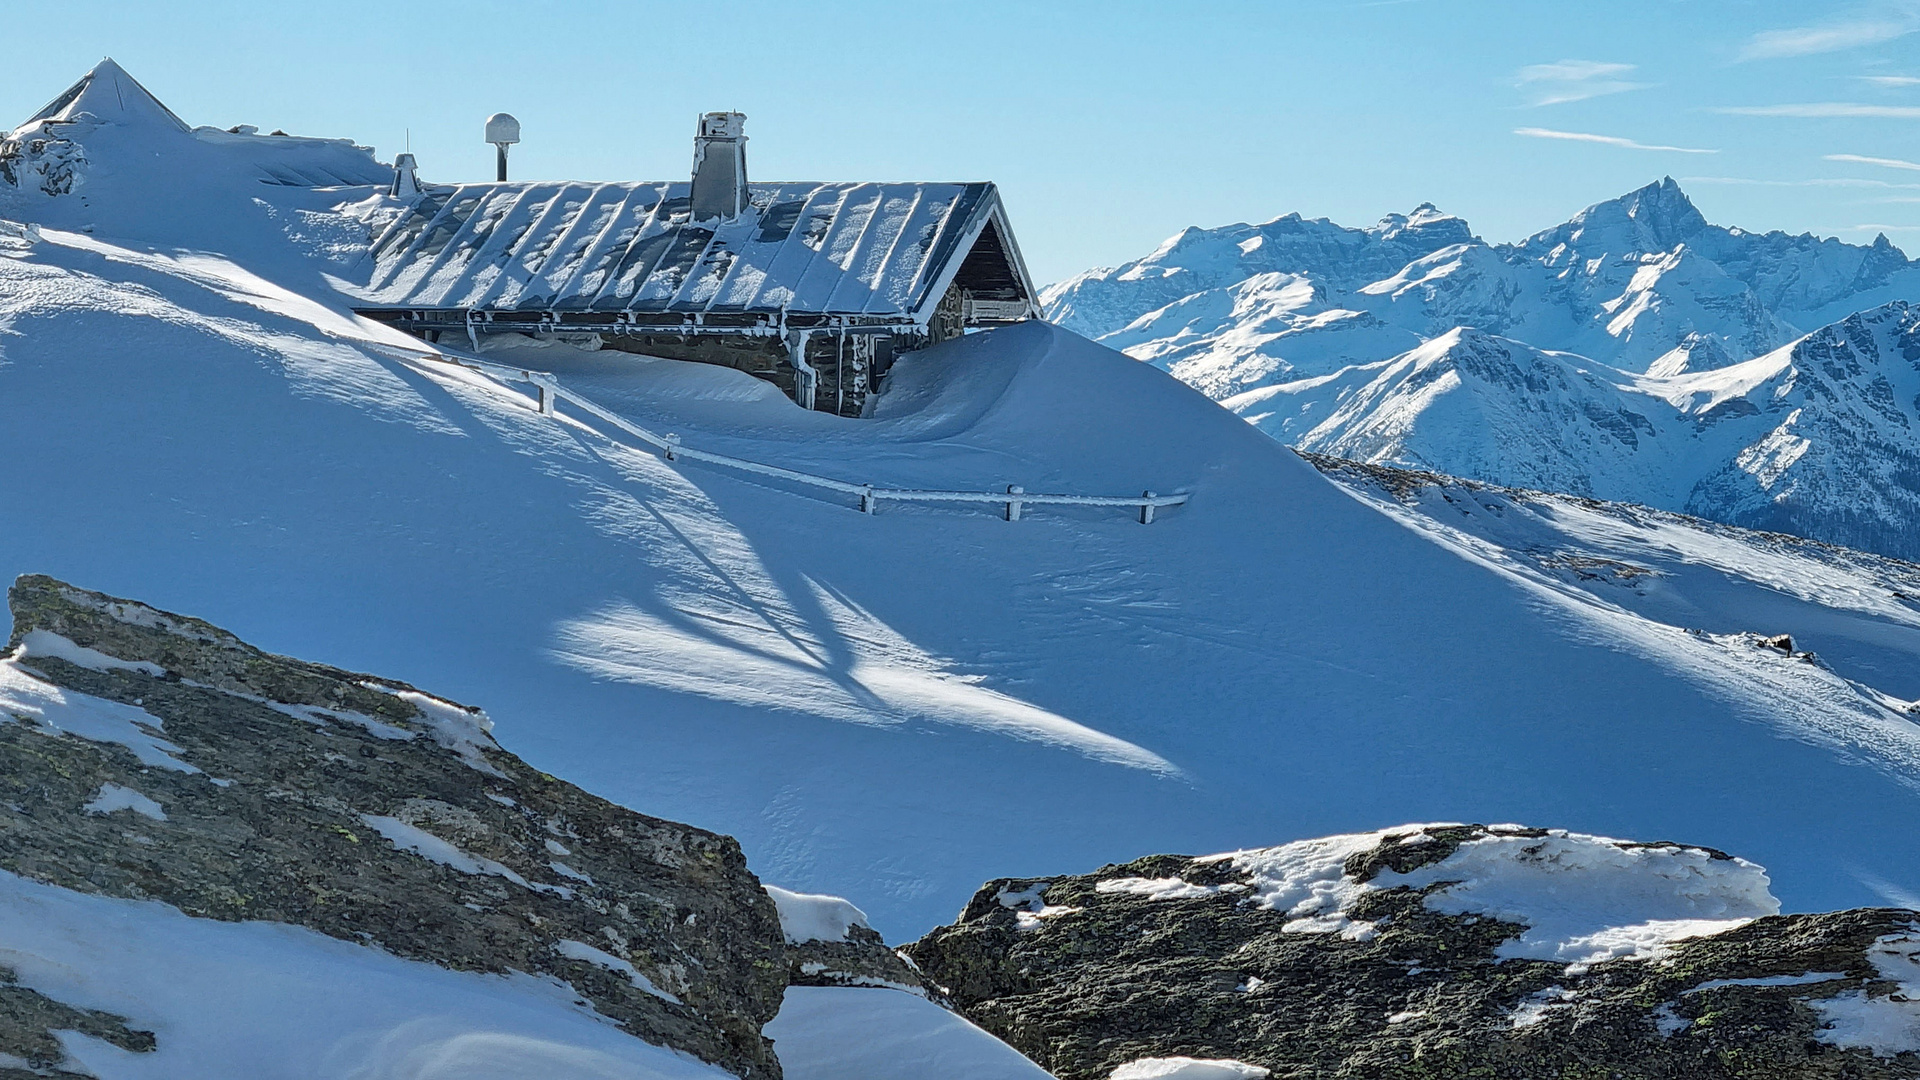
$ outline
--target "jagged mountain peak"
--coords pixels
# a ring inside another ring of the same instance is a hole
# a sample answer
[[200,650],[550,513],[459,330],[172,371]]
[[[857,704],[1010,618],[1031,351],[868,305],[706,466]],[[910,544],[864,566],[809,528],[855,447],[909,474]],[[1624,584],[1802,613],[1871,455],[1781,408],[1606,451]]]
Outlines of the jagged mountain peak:
[[1670,175],[1657,182],[1651,183],[1613,200],[1598,204],[1582,213],[1587,216],[1617,206],[1628,216],[1654,229],[1679,229],[1687,236],[1707,224],[1704,217],[1676,181]]
[[122,123],[156,124],[183,132],[191,131],[190,127],[111,58],[104,58],[74,84],[27,120],[27,124],[45,121],[72,121],[85,113],[103,121]]
[[[1843,348],[1857,353],[1876,328],[1891,326],[1913,358],[1920,358],[1920,307],[1906,300],[1894,300],[1882,305],[1854,313],[1842,320],[1812,332],[1790,346],[1796,356],[1806,352],[1810,343],[1819,343],[1835,349]],[[1913,339],[1911,346],[1907,344],[1909,336]]]
[[1389,214],[1368,231],[1382,241],[1416,241],[1422,248],[1432,249],[1477,241],[1465,219],[1442,212],[1432,202],[1423,202],[1407,214]]
[[1667,177],[1623,195],[1585,208],[1567,222],[1529,238],[1520,248],[1529,252],[1558,252],[1563,257],[1619,256],[1669,251],[1689,241],[1711,226],[1674,179]]

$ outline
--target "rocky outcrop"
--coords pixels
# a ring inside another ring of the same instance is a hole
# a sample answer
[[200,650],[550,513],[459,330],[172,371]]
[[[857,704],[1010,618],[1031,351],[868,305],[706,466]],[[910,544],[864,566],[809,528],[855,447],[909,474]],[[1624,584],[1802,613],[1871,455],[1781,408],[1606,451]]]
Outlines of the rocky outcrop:
[[845,941],[816,940],[789,944],[789,985],[811,986],[874,987],[908,991],[946,1005],[943,991],[922,973],[915,962],[905,955],[887,946],[879,933],[864,926],[849,928]]
[[1920,1077],[1920,962],[1919,913],[1889,908],[1779,917],[1760,868],[1708,849],[1635,844],[1520,827],[1410,826],[1395,830],[1213,857],[1155,856],[1085,875],[990,881],[958,918],[906,949],[930,976],[948,987],[959,1010],[1065,1080],[1104,1080],[1119,1066],[1145,1058],[1230,1059],[1288,1078],[1593,1077],[1618,1079]]
[[[780,1068],[760,1027],[779,1010],[789,967],[777,912],[732,838],[629,811],[533,769],[492,742],[484,714],[388,680],[267,654],[204,622],[30,575],[12,588],[12,650],[0,670],[0,870],[82,892],[162,901],[196,917],[284,922],[460,970],[553,976],[633,1035],[692,1054],[747,1078],[777,1080]],[[0,986],[0,1057],[57,1069],[47,1031],[73,1027],[139,1050],[138,1019],[77,1012],[16,987]]]
[[131,1030],[123,1018],[96,1010],[80,1009],[51,999],[31,989],[17,985],[13,971],[0,966],[0,1056],[0,1080],[25,1080],[43,1077],[76,1077],[88,1075],[60,1068],[67,1057],[56,1033],[64,1031],[78,1032],[135,1054],[151,1051],[156,1044],[152,1032]]
[[787,946],[790,985],[824,987],[876,987],[906,991],[945,1004],[941,990],[923,975],[911,959],[886,945],[882,936],[868,925],[865,913],[845,899],[836,896],[798,893],[769,885],[768,890],[778,910]]

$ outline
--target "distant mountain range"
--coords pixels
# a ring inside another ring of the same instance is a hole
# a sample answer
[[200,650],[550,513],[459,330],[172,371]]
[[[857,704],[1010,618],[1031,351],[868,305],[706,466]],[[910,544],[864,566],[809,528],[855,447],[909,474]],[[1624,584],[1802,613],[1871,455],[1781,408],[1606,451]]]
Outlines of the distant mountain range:
[[1638,503],[1920,559],[1920,266],[1881,236],[1867,246],[1778,232],[1760,234],[1709,224],[1671,178],[1599,205],[1518,244],[1492,246],[1428,204],[1362,231],[1292,215],[1261,225],[1185,230],[1145,258],[1115,269],[1090,271],[1046,290],[1045,303],[1054,320],[1174,373],[1290,446],[1368,462],[1423,468],[1481,480]]

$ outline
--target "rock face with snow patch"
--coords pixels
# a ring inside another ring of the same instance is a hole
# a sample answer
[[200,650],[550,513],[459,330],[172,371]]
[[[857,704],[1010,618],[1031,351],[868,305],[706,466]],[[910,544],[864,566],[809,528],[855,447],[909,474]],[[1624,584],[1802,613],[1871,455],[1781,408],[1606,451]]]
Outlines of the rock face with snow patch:
[[907,991],[937,1001],[943,1001],[940,989],[924,977],[910,959],[886,946],[883,937],[869,926],[865,913],[848,901],[835,896],[797,893],[770,885],[766,890],[775,902],[788,948],[790,985],[822,987],[880,987]]
[[[732,838],[628,811],[533,769],[492,743],[485,715],[393,682],[262,652],[204,622],[30,575],[12,587],[13,651],[0,665],[0,782],[0,870],[81,892],[161,901],[203,918],[289,923],[459,970],[530,973],[559,979],[594,1009],[645,1040],[679,1049],[747,1078],[778,1078],[780,1069],[760,1028],[778,1012],[788,972],[777,912]],[[140,1050],[139,1019],[75,1013],[20,989],[0,986],[0,1053],[51,1068],[48,1031],[75,1027]]]
[[954,925],[936,930],[908,950],[966,1014],[1065,1080],[1101,1080],[1142,1058],[1242,1061],[1279,1077],[1603,1076],[1617,1078],[1920,1077],[1920,946],[1920,914],[1888,908],[1781,917],[1761,868],[1719,852],[1673,844],[1639,844],[1516,826],[1428,825],[1206,857],[1154,856],[1075,877],[994,880],[976,895]]

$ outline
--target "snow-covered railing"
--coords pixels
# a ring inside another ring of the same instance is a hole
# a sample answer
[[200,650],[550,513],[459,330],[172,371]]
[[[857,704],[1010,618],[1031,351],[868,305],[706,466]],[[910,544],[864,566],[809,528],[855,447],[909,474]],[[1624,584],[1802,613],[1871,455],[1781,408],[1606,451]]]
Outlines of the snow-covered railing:
[[1161,495],[1149,490],[1138,496],[1102,496],[1032,493],[1017,485],[1009,485],[1005,492],[955,491],[881,487],[871,484],[858,484],[685,446],[677,434],[660,435],[632,422],[564,386],[550,373],[501,365],[451,353],[408,350],[407,359],[425,359],[470,369],[502,383],[529,385],[536,389],[538,411],[545,416],[556,416],[556,402],[564,401],[656,450],[668,461],[696,460],[856,497],[861,513],[875,514],[881,501],[985,504],[1003,507],[1006,521],[1018,521],[1027,506],[1054,505],[1128,508],[1137,510],[1141,524],[1152,524],[1159,509],[1186,504],[1191,496],[1187,493]]

